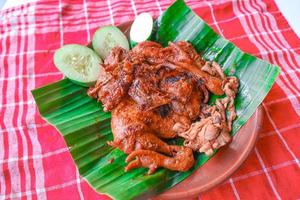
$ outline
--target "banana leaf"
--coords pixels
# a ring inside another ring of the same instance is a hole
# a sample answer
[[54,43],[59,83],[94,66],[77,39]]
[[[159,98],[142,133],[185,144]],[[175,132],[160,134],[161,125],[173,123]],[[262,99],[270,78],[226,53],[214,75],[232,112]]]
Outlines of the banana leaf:
[[[113,140],[113,138],[110,126],[110,114],[103,111],[100,103],[90,98],[86,94],[87,88],[75,84],[66,78],[62,80],[32,91],[40,113],[44,119],[57,128],[64,138],[68,147],[81,175],[97,192],[106,194],[115,199],[144,199],[159,193],[173,186],[186,178],[207,161],[211,157],[198,153],[195,154],[196,162],[195,166],[187,172],[176,172],[165,169],[160,169],[155,173],[151,175],[146,175],[147,169],[141,168],[132,170],[125,173],[124,168],[126,155],[122,152],[107,145],[107,141]],[[177,0],[156,20],[153,40],[165,45],[170,41],[186,40],[193,44],[196,49],[204,59],[218,62],[222,67],[227,75],[234,75],[238,77],[240,81],[240,86],[238,95],[236,101],[237,118],[234,122],[232,134],[235,134],[245,123],[255,111],[273,85],[279,73],[279,67],[270,64],[243,52],[228,41],[217,34],[185,4],[183,0]],[[214,96],[212,99],[219,98]]]

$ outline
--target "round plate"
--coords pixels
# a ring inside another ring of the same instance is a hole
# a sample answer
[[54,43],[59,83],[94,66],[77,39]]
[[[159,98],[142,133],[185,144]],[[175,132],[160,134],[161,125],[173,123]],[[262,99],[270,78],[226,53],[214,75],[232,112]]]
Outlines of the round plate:
[[208,162],[198,169],[190,176],[183,181],[167,191],[154,198],[155,200],[162,199],[182,199],[196,197],[200,193],[208,190],[216,186],[228,178],[238,169],[248,156],[254,146],[257,139],[259,129],[261,125],[261,120],[262,110],[260,106],[246,123],[237,133],[233,138],[231,143],[227,146],[220,149],[218,153],[211,158]]
[[[152,200],[184,199],[188,198],[195,197],[200,193],[208,190],[216,186],[228,178],[238,169],[248,156],[253,148],[257,138],[258,134],[258,130],[260,127],[262,110],[260,106],[252,116],[233,138],[231,143],[225,147],[220,149],[218,153],[211,158],[208,162],[198,169],[190,176],[180,183],[176,185],[170,189],[156,197]],[[128,22],[118,26],[125,34],[128,38],[130,27],[133,22]]]

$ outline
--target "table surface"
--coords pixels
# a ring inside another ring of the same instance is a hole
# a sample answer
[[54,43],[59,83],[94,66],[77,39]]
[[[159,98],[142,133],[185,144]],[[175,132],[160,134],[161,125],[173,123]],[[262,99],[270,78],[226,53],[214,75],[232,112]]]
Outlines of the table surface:
[[[300,14],[299,10],[300,6],[300,0],[275,0],[280,10],[283,14],[289,23],[292,28],[298,36],[300,39],[300,22],[299,24],[300,18]],[[38,1],[36,0],[12,0],[6,1],[8,0],[4,0],[0,2],[0,8],[4,9],[7,8],[22,4],[30,2]]]

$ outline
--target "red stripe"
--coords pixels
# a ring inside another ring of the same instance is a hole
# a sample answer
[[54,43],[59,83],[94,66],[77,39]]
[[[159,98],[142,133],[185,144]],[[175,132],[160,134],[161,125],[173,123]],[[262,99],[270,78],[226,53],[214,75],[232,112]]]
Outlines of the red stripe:
[[[298,68],[296,67],[298,63],[298,66],[300,62],[300,61],[298,58],[298,62],[296,60],[296,56],[298,56],[299,59],[299,56],[300,55],[295,55],[295,53],[291,53],[292,57],[291,55],[291,58],[296,66],[294,67]],[[274,37],[276,37],[278,42],[281,43],[282,46],[285,46],[285,47],[291,49],[289,48],[293,48],[289,45],[287,46],[285,45],[284,45],[283,40],[282,42],[278,35],[279,34],[281,34],[279,33],[274,35],[276,36]],[[257,5],[262,9],[264,9],[263,6],[256,1]],[[270,28],[271,26],[272,28],[271,22],[267,20],[267,22]],[[269,16],[274,17],[271,14],[267,13],[266,12],[266,16]],[[284,37],[283,36],[284,40],[288,40]],[[300,48],[300,43],[298,40],[299,46]],[[264,5],[265,9],[267,9],[266,6],[265,7]],[[269,20],[271,19],[269,18],[268,18]],[[289,31],[292,32],[294,31]],[[284,21],[284,18],[283,19]]]
[[[254,22],[252,26],[251,24],[256,20],[251,18],[253,18],[252,16],[246,17],[248,16],[245,16],[245,20],[247,21],[248,26],[252,33],[259,32],[257,31],[256,30],[255,24]],[[280,76],[279,78],[283,81],[285,82],[285,86],[296,93],[299,93],[300,89],[298,92],[297,88],[290,86],[296,86],[291,82],[293,81],[289,81]],[[261,36],[254,36],[254,38],[257,38],[257,42],[260,41],[261,41],[260,43],[262,44],[264,48],[266,47],[272,49],[268,43],[263,36],[259,37]],[[275,60],[275,64],[276,63],[280,65],[281,62],[277,59],[279,58],[274,54],[273,53],[271,58],[271,55],[267,55],[270,62],[273,63],[274,63]],[[247,12],[247,9],[243,6],[245,4],[242,2],[238,2],[238,5],[240,5],[241,12],[245,14],[246,12],[244,11],[246,10]],[[285,71],[285,69],[281,69],[284,71]],[[289,79],[290,79],[288,75],[287,77]],[[251,20],[253,21],[250,21]]]
[[[4,163],[2,167],[3,169],[3,174],[5,182],[5,189],[4,194],[9,194],[11,191],[11,178],[7,163]],[[3,148],[4,154],[3,159],[8,159],[9,157],[9,149],[8,134],[4,134],[3,136],[2,134],[3,140]],[[1,96],[2,98],[2,104],[6,104],[7,102],[7,97],[6,99],[7,91],[7,82],[4,81],[3,83]],[[5,38],[4,41],[6,48],[5,47],[4,51],[7,52],[9,45],[9,43],[8,38]],[[6,68],[4,67],[2,71],[4,71],[4,76],[7,77],[8,77],[8,70],[4,69]],[[9,66],[8,65],[7,59],[5,56],[4,59],[4,66]],[[2,116],[6,111],[6,108],[4,107],[1,111]],[[2,127],[5,128],[6,126],[4,122],[4,120],[1,120]]]
[[[24,161],[24,165],[27,165],[29,170],[29,174],[30,180],[26,180],[29,185],[30,188],[34,188],[35,184],[34,183],[35,176],[34,169],[33,170],[32,162],[28,161]],[[25,142],[27,146],[27,155],[24,156],[28,156],[32,155],[33,149],[30,138],[28,134],[28,129],[24,129],[23,134],[24,134]],[[27,74],[27,58],[25,54],[23,56],[22,54],[23,66],[23,73],[26,74]],[[26,101],[27,101],[27,96],[26,87],[28,83],[28,81],[27,79],[23,81],[24,88],[23,89],[23,100]],[[28,38],[27,33],[26,35],[22,37],[22,38],[24,45],[24,51],[27,51],[28,49]],[[23,106],[24,109],[22,117],[22,121],[26,123],[26,117],[28,110],[28,106],[26,105]],[[26,24],[26,19],[25,22]]]
[[[285,45],[282,42],[279,38],[278,36],[278,32],[277,34],[275,33],[276,34],[271,34],[269,35],[271,39],[277,47],[276,50],[277,48],[279,49],[284,48]],[[268,20],[269,18],[264,15],[261,20],[263,20],[261,21],[266,23],[262,23],[263,26],[265,30],[271,30],[272,28],[271,29],[271,24],[269,23],[272,23]],[[286,54],[282,54],[285,56],[285,60],[289,65],[292,69],[296,69],[298,68],[293,65],[297,65],[296,66],[298,65],[295,63],[290,63],[290,59],[288,59]],[[250,6],[251,5],[254,7],[255,6],[254,3],[252,5],[251,2],[253,1],[250,1]],[[263,9],[261,6],[260,8],[258,3],[256,4],[259,8]],[[291,53],[287,52],[289,56],[291,55],[289,54]],[[300,77],[298,76],[297,76],[298,78]],[[288,46],[287,48],[289,48]]]
[[[20,190],[23,191],[26,189],[26,174],[24,168],[24,161],[23,163],[22,161],[17,163],[20,175]],[[16,82],[16,93],[15,91],[16,102],[21,101],[23,101],[23,95],[24,91],[23,86],[22,88],[19,80],[15,80]],[[23,157],[23,143],[21,135],[21,132],[17,131],[15,133],[17,137],[18,149],[18,155],[19,157]],[[17,56],[15,57],[16,67],[16,74],[22,74],[23,72],[23,65],[22,67],[19,61],[19,57]],[[13,118],[13,125],[16,125],[16,127],[19,123],[19,117],[21,117],[23,113],[21,112],[23,111],[21,108],[17,110],[19,111],[14,113],[17,115],[14,117]],[[21,50],[21,37],[17,37],[17,52],[20,52]],[[18,106],[15,108],[19,108]]]
[[[281,79],[284,77],[279,77],[281,80],[285,82],[285,86],[291,89],[292,89],[290,86],[289,81],[288,83],[285,79]],[[277,62],[278,63],[280,62],[276,59],[278,59],[274,54],[275,59]],[[268,56],[272,63],[272,59],[270,59],[269,54]],[[246,20],[248,20],[247,17]],[[249,22],[248,23],[249,25]],[[259,41],[259,40],[258,39],[258,41]],[[294,89],[294,91],[295,91],[295,90]]]
[[[281,44],[282,46],[279,46],[278,43],[280,41],[276,33],[275,34],[271,34],[269,35],[271,40],[278,49],[281,49],[283,45],[284,46],[285,45]],[[257,16],[264,22],[266,22],[266,25],[265,23],[261,23],[264,29],[267,31],[267,29],[271,30],[270,29],[271,25],[268,23],[271,23],[267,20],[261,19],[263,18],[259,16],[261,15]],[[289,66],[294,66],[290,63],[289,62],[289,58],[288,60],[286,57],[285,61],[288,62],[289,64]],[[272,49],[273,49],[272,46],[268,46]],[[250,0],[250,4],[251,6],[251,2]],[[268,28],[267,27],[268,24]],[[274,37],[275,35],[275,39]]]

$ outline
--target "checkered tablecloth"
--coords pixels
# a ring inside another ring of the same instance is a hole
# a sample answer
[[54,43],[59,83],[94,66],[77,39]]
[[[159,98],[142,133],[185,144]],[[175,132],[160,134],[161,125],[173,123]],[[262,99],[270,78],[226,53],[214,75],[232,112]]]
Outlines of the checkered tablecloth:
[[[35,88],[61,79],[62,75],[54,66],[52,58],[55,50],[64,44],[72,43],[87,44],[96,29],[102,25],[117,24],[134,19],[135,15],[145,11],[157,16],[173,2],[166,0],[107,0],[103,1],[89,0],[40,0],[35,3],[31,3],[1,11],[0,16],[0,134],[0,199],[56,199],[60,200],[77,199],[109,199],[104,195],[97,194],[79,175],[64,142],[62,137],[56,130],[41,119],[30,91]],[[300,199],[300,193],[300,87],[300,40],[294,33],[272,0],[249,0],[245,1],[229,0],[221,0],[203,1],[189,0],[188,5],[219,33],[245,51],[270,62],[281,66],[281,73],[270,93],[263,103],[263,121],[258,140],[254,150],[239,170],[227,181],[211,191],[199,195],[199,199]]]

